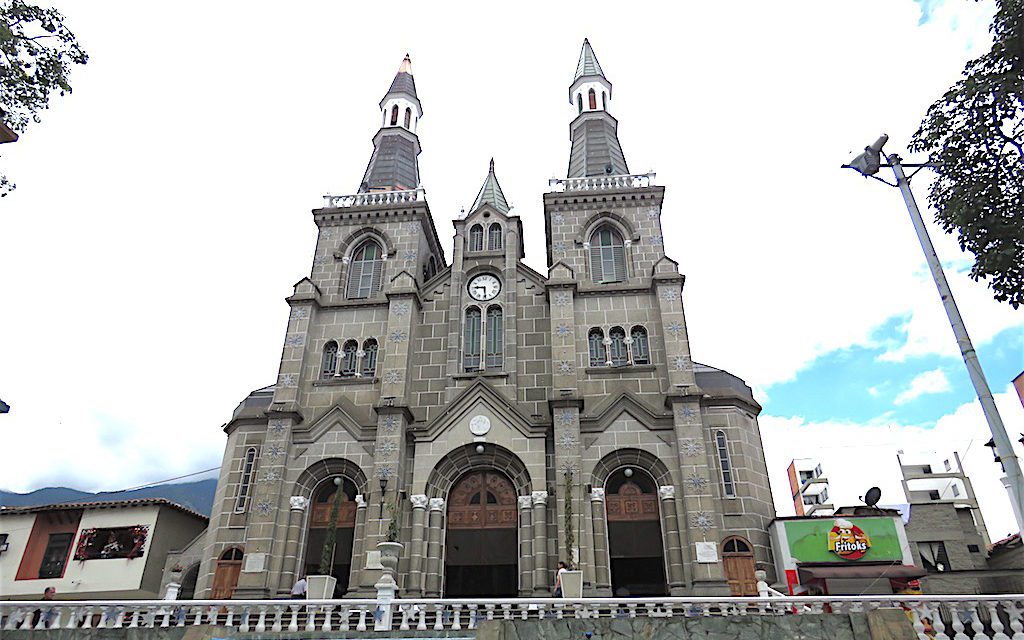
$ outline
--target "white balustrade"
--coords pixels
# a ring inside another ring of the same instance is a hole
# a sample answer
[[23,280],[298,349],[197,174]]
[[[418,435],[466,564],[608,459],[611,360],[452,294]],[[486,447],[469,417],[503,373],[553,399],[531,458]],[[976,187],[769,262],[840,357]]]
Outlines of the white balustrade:
[[[653,618],[726,616],[835,615],[866,612],[887,607],[907,610],[917,636],[923,640],[1024,640],[1024,594],[987,596],[877,596],[698,598],[593,598],[571,599],[538,598],[424,599],[396,599],[388,603],[375,599],[285,601],[281,600],[176,601],[171,607],[167,601],[66,601],[0,602],[0,630],[45,631],[51,629],[122,628],[145,629],[218,624],[244,632],[349,631],[407,631],[411,630],[468,631],[489,620],[543,620],[615,618]],[[378,625],[382,619],[391,621],[386,625]]]
[[617,175],[611,175],[549,180],[549,187],[551,191],[564,193],[635,189],[654,186],[655,173],[651,172],[647,174]]
[[409,190],[372,192],[346,195],[338,195],[324,194],[324,208],[343,208],[411,203],[425,200],[425,192],[423,188]]

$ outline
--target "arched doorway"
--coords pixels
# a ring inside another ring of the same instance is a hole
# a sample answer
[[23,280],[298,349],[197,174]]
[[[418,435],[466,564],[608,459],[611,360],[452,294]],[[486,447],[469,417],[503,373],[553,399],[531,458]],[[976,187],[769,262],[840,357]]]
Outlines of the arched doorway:
[[[357,490],[355,483],[344,477],[336,476],[323,480],[314,491],[311,511],[309,517],[304,567],[306,575],[319,574],[324,552],[331,512],[337,489],[341,490],[341,500],[336,521],[336,531],[333,551],[327,550],[331,557],[331,575],[336,578],[335,597],[342,597],[348,588],[352,556],[353,538],[357,505],[355,499]],[[334,484],[335,477],[341,480],[340,488]]]
[[188,568],[184,573],[181,582],[178,598],[180,600],[190,600],[195,598],[195,589],[200,565],[196,563]]
[[471,471],[460,478],[449,493],[445,555],[445,597],[496,596],[516,596],[518,591],[518,527],[517,494],[511,481],[501,472],[489,471]]
[[237,585],[242,563],[243,550],[233,547],[223,552],[218,561],[215,570],[211,594],[211,599],[218,600],[230,599]]
[[749,542],[742,538],[736,536],[727,538],[722,542],[722,554],[726,578],[733,596],[743,596],[758,595],[755,574],[755,565],[753,553]]
[[642,470],[626,466],[610,474],[606,483],[606,502],[612,594],[619,597],[634,596],[667,595],[662,533],[656,485],[652,477]]

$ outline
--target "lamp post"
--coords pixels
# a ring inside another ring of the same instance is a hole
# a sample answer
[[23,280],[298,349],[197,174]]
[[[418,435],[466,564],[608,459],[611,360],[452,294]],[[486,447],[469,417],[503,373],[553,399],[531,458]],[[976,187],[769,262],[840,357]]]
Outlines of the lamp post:
[[[883,134],[844,168],[854,169],[864,176],[874,178],[890,186],[897,187],[901,192],[959,347],[991,433],[995,453],[1005,472],[1002,481],[1009,495],[1019,531],[1024,529],[1024,477],[1010,440],[995,404],[993,397],[957,306],[913,195],[901,158],[895,153],[884,157],[888,164],[881,164],[882,150],[889,137]],[[874,176],[883,165],[892,168],[896,179],[896,185]],[[908,164],[904,166],[923,168],[927,164]]]

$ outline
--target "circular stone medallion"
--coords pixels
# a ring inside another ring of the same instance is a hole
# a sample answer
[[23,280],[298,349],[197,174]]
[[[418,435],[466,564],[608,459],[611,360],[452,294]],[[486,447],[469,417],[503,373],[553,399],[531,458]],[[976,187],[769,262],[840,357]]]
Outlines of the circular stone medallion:
[[484,436],[489,432],[491,425],[489,418],[482,415],[477,415],[470,420],[469,427],[472,434],[476,436]]

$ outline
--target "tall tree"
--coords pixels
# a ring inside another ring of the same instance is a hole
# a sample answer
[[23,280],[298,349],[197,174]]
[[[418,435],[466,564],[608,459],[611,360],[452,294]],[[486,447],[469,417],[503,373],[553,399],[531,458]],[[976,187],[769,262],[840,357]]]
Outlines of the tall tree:
[[[87,63],[88,55],[78,44],[74,35],[64,24],[64,16],[56,10],[38,7],[19,0],[0,0],[0,107],[9,126],[17,132],[24,132],[30,123],[42,121],[38,112],[48,108],[51,93],[58,92],[63,95],[72,91],[69,78],[72,65]],[[5,175],[0,174],[0,197],[7,195],[14,187]]]
[[928,153],[937,177],[929,189],[928,200],[936,212],[936,220],[947,233],[957,232],[961,248],[974,254],[976,260],[969,275],[975,280],[986,280],[996,300],[1007,302],[1015,309],[1024,303],[1024,0],[996,0],[997,8],[990,30],[994,44],[989,52],[966,65],[962,78],[929,108],[910,145],[912,151]]

